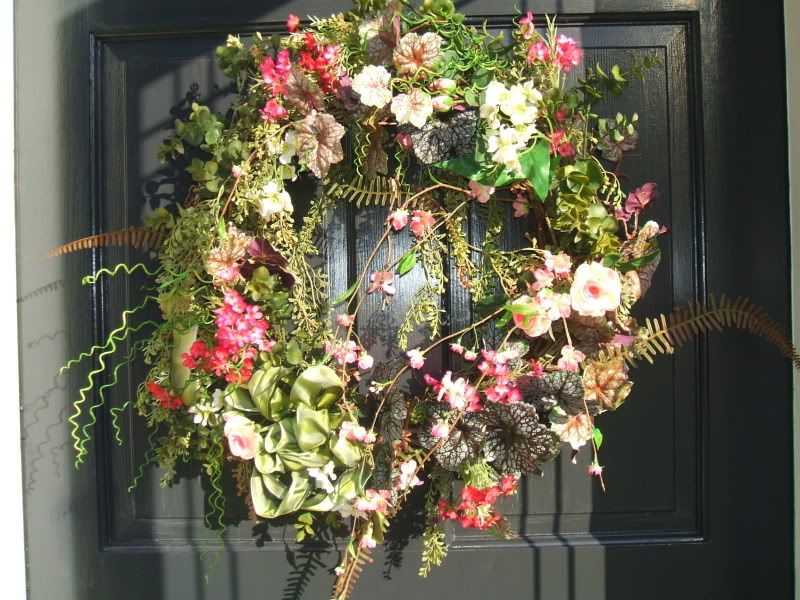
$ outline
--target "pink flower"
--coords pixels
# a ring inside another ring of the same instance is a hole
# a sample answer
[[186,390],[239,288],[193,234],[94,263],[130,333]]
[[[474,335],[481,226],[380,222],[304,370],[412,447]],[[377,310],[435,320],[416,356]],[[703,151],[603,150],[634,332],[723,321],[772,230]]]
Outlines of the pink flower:
[[544,373],[544,366],[536,360],[531,360],[529,363],[531,370],[530,375],[534,377],[542,377]]
[[354,508],[361,512],[376,512],[385,513],[388,508],[388,499],[391,498],[391,492],[387,490],[383,490],[367,489],[363,497],[358,498],[354,504]]
[[450,346],[451,351],[457,354],[461,355],[464,353],[465,349],[461,344],[455,343],[451,343]]
[[548,251],[544,251],[543,255],[545,259],[545,266],[554,272],[557,277],[561,278],[568,277],[571,273],[571,257],[562,251],[555,255],[554,255]]
[[362,352],[359,357],[358,362],[358,368],[361,370],[368,370],[372,368],[374,361],[372,356],[364,352]]
[[355,321],[356,315],[341,314],[336,316],[336,321],[339,326],[345,327],[349,327],[353,325]]
[[629,345],[636,341],[636,337],[628,335],[620,334],[615,334],[613,339],[613,343],[619,344],[625,346]]
[[567,116],[566,113],[566,108],[563,106],[556,111],[555,116],[555,120],[558,122],[562,122],[566,121]]
[[615,310],[619,305],[621,293],[621,283],[619,273],[613,269],[605,267],[602,263],[595,262],[581,264],[576,270],[570,293],[572,300],[572,308],[583,316],[603,317],[607,311]]
[[514,404],[519,402],[522,398],[521,392],[514,382],[503,382],[499,381],[493,385],[489,386],[485,391],[487,399],[493,402],[504,404]]
[[561,350],[561,358],[559,359],[557,364],[558,368],[564,371],[570,371],[577,372],[579,363],[585,359],[585,354],[570,345],[564,345]]
[[536,281],[530,286],[534,290],[540,290],[544,288],[552,286],[555,276],[553,272],[546,268],[536,268],[533,274]]
[[450,428],[447,422],[443,421],[437,421],[431,428],[431,434],[434,438],[441,439],[448,437]]
[[565,319],[569,317],[571,313],[571,296],[568,294],[553,293],[551,289],[542,290],[537,296],[542,307],[547,313],[551,321],[555,321],[563,318]]
[[474,412],[480,409],[480,399],[475,389],[467,383],[465,379],[460,377],[453,381],[451,371],[447,371],[442,378],[440,382],[441,386],[438,392],[438,397],[439,401],[446,401],[454,410],[465,410],[468,412]]
[[297,31],[299,26],[300,20],[298,16],[290,13],[287,18],[286,25],[288,31],[293,33]]
[[527,55],[528,63],[532,63],[537,61],[542,62],[548,61],[550,57],[550,49],[548,45],[541,40],[539,40],[529,47]]
[[577,45],[575,40],[562,34],[557,38],[556,45],[556,56],[554,62],[560,66],[564,71],[569,72],[573,66],[580,64],[582,57],[582,51]]
[[477,352],[472,351],[468,350],[464,352],[463,356],[465,360],[471,362],[476,360],[478,356]]
[[402,209],[398,209],[389,215],[389,219],[391,223],[392,228],[396,231],[400,231],[407,225],[408,221],[409,214],[407,210]]
[[401,146],[405,150],[409,150],[412,145],[412,140],[409,134],[402,133],[398,133],[395,137],[395,139]]
[[410,228],[413,234],[418,237],[421,237],[430,230],[435,223],[435,219],[430,212],[423,210],[413,210]]
[[529,213],[530,206],[529,205],[528,198],[523,194],[517,194],[515,199],[512,204],[514,211],[514,217],[519,218],[527,216]]
[[400,464],[399,475],[394,483],[395,490],[401,491],[424,484],[416,475],[418,464],[413,458]]
[[274,123],[281,119],[286,118],[288,114],[287,110],[274,99],[270,99],[261,110],[262,119],[270,123]]
[[370,279],[371,283],[366,292],[371,293],[380,289],[385,297],[388,296],[392,296],[396,293],[396,289],[393,285],[395,276],[394,273],[387,271],[381,271],[371,274]]
[[502,495],[507,496],[512,494],[517,491],[518,485],[518,479],[514,474],[509,474],[502,477],[499,485]]
[[341,366],[354,363],[358,360],[359,352],[363,349],[351,339],[346,342],[336,340],[332,344],[329,340],[325,345],[326,352],[330,353]]
[[235,412],[228,412],[223,415],[225,421],[224,430],[224,434],[227,439],[231,454],[245,460],[250,460],[254,458],[260,449],[261,443],[261,437],[258,432],[257,425],[252,421],[242,415]]
[[524,312],[513,312],[513,319],[515,323],[524,333],[530,337],[538,337],[548,332],[551,325],[551,321],[539,298],[532,298],[526,295],[522,295],[513,302],[513,305],[518,307]]
[[411,369],[420,369],[424,365],[425,361],[424,355],[418,348],[410,350],[406,353],[408,358],[409,358],[408,363]]
[[495,192],[495,188],[494,187],[481,184],[473,180],[469,180],[470,196],[476,199],[480,203],[485,204]]
[[372,536],[371,531],[362,535],[362,536],[359,542],[359,549],[371,549],[376,547],[376,542]]
[[529,11],[525,16],[520,18],[518,22],[520,29],[520,33],[523,39],[527,40],[531,38],[534,32],[533,22],[534,20],[533,14]]
[[589,475],[602,477],[603,467],[595,462],[587,468],[587,472]]
[[242,167],[239,165],[234,165],[231,169],[231,173],[233,177],[237,179],[242,175],[243,171]]

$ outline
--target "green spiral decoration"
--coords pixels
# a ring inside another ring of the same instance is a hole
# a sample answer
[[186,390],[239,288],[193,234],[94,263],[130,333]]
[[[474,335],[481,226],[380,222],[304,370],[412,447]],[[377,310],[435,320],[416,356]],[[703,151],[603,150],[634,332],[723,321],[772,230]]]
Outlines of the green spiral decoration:
[[92,275],[88,275],[82,278],[81,283],[84,285],[92,285],[103,275],[110,277],[116,276],[120,271],[124,271],[128,276],[132,275],[135,271],[140,270],[144,271],[148,276],[153,277],[157,275],[161,271],[160,267],[151,272],[144,263],[137,263],[130,267],[125,263],[120,263],[112,269],[104,268],[100,269]]

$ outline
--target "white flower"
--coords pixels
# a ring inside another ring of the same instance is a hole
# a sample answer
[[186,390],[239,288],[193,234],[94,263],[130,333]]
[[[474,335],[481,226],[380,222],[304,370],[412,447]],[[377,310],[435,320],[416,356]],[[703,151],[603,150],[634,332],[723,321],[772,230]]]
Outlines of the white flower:
[[480,117],[485,120],[489,129],[499,129],[500,125],[499,112],[499,107],[497,106],[486,104],[480,106]]
[[616,270],[609,268],[598,262],[582,263],[576,270],[570,290],[573,309],[583,316],[602,317],[608,311],[614,310],[619,306],[621,293],[621,283],[619,274]]
[[401,94],[393,98],[391,102],[391,110],[396,117],[398,124],[404,124],[409,123],[418,128],[422,128],[433,112],[431,96],[422,90],[414,88],[407,94]]
[[193,420],[195,424],[200,424],[203,426],[208,426],[210,421],[214,425],[216,421],[216,414],[224,407],[224,401],[223,399],[224,393],[220,388],[213,392],[211,403],[203,402],[199,402],[191,407],[188,412],[194,415]]
[[284,190],[281,189],[276,181],[271,181],[263,186],[261,191],[262,195],[260,209],[261,216],[266,220],[271,219],[273,215],[283,212],[291,213],[293,209],[290,195]]
[[488,137],[487,142],[487,148],[492,154],[493,161],[503,165],[510,170],[519,173],[521,169],[518,158],[518,150],[521,145],[518,133],[514,128],[508,127],[501,127],[501,129]]
[[423,483],[416,475],[418,467],[417,462],[413,459],[404,462],[400,465],[398,477],[394,481],[395,490],[402,491],[412,487],[416,487],[422,485]]
[[500,108],[501,112],[508,116],[513,125],[526,125],[534,123],[538,110],[536,105],[528,102],[530,92],[525,89],[522,85],[516,84],[510,89],[505,97],[500,104]]
[[289,165],[297,153],[296,132],[290,129],[286,134],[280,151],[279,162],[283,165]]
[[485,91],[485,95],[484,106],[499,107],[501,103],[505,102],[508,95],[508,89],[501,83],[495,80],[490,82]]
[[352,89],[359,94],[361,103],[367,106],[372,106],[378,108],[382,108],[392,100],[392,94],[389,84],[391,76],[384,66],[367,65],[354,78],[352,82]]
[[333,461],[329,461],[322,469],[313,467],[308,469],[308,473],[315,481],[316,486],[330,494],[334,491],[334,487],[332,483],[337,477],[334,471],[335,465]]

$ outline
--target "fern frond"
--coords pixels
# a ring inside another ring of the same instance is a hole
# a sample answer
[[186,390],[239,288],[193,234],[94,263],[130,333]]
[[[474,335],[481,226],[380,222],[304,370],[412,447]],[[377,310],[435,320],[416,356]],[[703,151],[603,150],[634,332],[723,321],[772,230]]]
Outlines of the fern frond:
[[48,253],[45,258],[49,258],[86,249],[90,249],[99,247],[120,246],[130,245],[136,248],[144,247],[145,248],[156,249],[163,244],[168,235],[169,231],[163,227],[155,229],[143,227],[131,227],[129,228],[107,232],[78,239],[61,246]]
[[348,600],[362,571],[366,565],[374,561],[370,555],[371,549],[365,549],[358,548],[355,552],[355,557],[348,555],[344,571],[337,579],[333,591],[333,600]]
[[776,347],[783,356],[792,361],[794,367],[800,370],[800,356],[783,328],[762,308],[755,305],[746,297],[730,299],[723,294],[719,299],[710,295],[708,306],[696,301],[677,308],[673,313],[646,320],[638,338],[629,346],[608,347],[601,352],[601,358],[622,358],[632,366],[636,366],[636,359],[641,358],[651,363],[657,355],[673,353],[676,347],[680,347],[695,339],[700,335],[729,328],[747,331],[764,339]]
[[389,204],[395,197],[401,202],[411,194],[407,186],[398,186],[394,179],[379,175],[369,178],[356,173],[350,181],[337,181],[330,184],[327,191],[328,196],[354,203],[357,207],[368,206],[383,206]]

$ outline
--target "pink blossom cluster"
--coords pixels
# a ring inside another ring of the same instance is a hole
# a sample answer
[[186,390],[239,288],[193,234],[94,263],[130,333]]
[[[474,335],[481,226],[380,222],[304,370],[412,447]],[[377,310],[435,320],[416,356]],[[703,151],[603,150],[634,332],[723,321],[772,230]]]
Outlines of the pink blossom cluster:
[[269,328],[269,323],[257,306],[248,304],[236,290],[225,290],[222,306],[214,310],[216,330],[214,347],[210,349],[204,341],[195,341],[187,353],[182,354],[183,364],[191,369],[201,368],[218,376],[224,375],[228,382],[243,383],[250,379],[255,358],[259,350],[270,352],[275,341],[266,339],[265,335]]
[[491,350],[482,350],[483,359],[478,365],[478,369],[485,377],[490,379],[491,383],[484,392],[488,401],[504,404],[513,404],[518,402],[522,399],[522,395],[511,374],[508,362],[519,357],[519,352],[512,350],[498,352]]
[[391,492],[387,490],[366,489],[365,495],[356,499],[353,506],[358,511],[365,513],[376,512],[385,514],[389,507],[389,501],[391,498]]
[[540,62],[551,62],[566,72],[570,71],[572,67],[579,65],[582,59],[583,52],[574,39],[562,34],[556,39],[555,52],[544,40],[538,40],[529,47],[527,57],[529,63]]
[[342,366],[356,364],[360,370],[367,370],[373,367],[374,361],[373,357],[363,347],[352,340],[327,340],[325,346],[325,353],[333,356],[337,363]]
[[437,505],[440,520],[456,520],[465,528],[476,528],[482,530],[488,529],[497,524],[503,519],[497,512],[494,505],[499,498],[510,496],[516,492],[518,485],[518,481],[515,475],[504,475],[499,484],[482,489],[469,486],[462,487],[460,504],[451,506],[444,497]]
[[422,237],[431,230],[435,223],[435,219],[429,211],[423,210],[414,210],[412,213],[411,222],[409,226],[413,234],[417,237]]
[[571,258],[565,253],[552,254],[548,251],[543,251],[544,262],[541,267],[534,269],[532,274],[535,281],[528,284],[528,292],[533,296],[523,295],[513,303],[525,309],[525,314],[519,313],[514,314],[515,323],[528,337],[538,337],[549,331],[552,322],[570,317],[571,311],[571,294],[557,291],[556,288],[561,289],[571,275]]
[[567,133],[563,128],[552,132],[549,137],[551,150],[551,154],[557,154],[565,158],[571,158],[575,156],[575,149],[572,143],[567,140]]
[[364,427],[352,421],[343,421],[340,427],[340,436],[351,442],[358,442],[366,444],[373,444],[376,440],[376,436],[374,432],[368,430]]
[[467,380],[461,377],[453,380],[451,371],[446,371],[441,380],[439,380],[428,374],[424,374],[424,380],[437,394],[439,401],[446,402],[453,410],[463,410],[467,412],[478,412],[481,408],[480,398],[476,389],[467,382]]
[[[339,45],[320,45],[311,32],[306,32],[304,49],[299,52],[298,65],[311,74],[315,74],[322,90],[326,92],[334,92],[338,80],[341,75],[340,58],[341,49]],[[263,59],[260,65],[262,79],[269,89],[272,96],[261,110],[262,118],[268,122],[273,123],[287,117],[288,112],[281,102],[282,95],[286,93],[286,81],[293,68],[290,51],[282,48],[275,57],[268,55]],[[296,31],[300,20],[295,15],[290,15],[286,25],[292,31]]]
[[424,482],[417,477],[418,463],[413,459],[405,461],[400,465],[398,474],[393,481],[394,488],[399,491],[403,491],[415,487],[421,486]]

